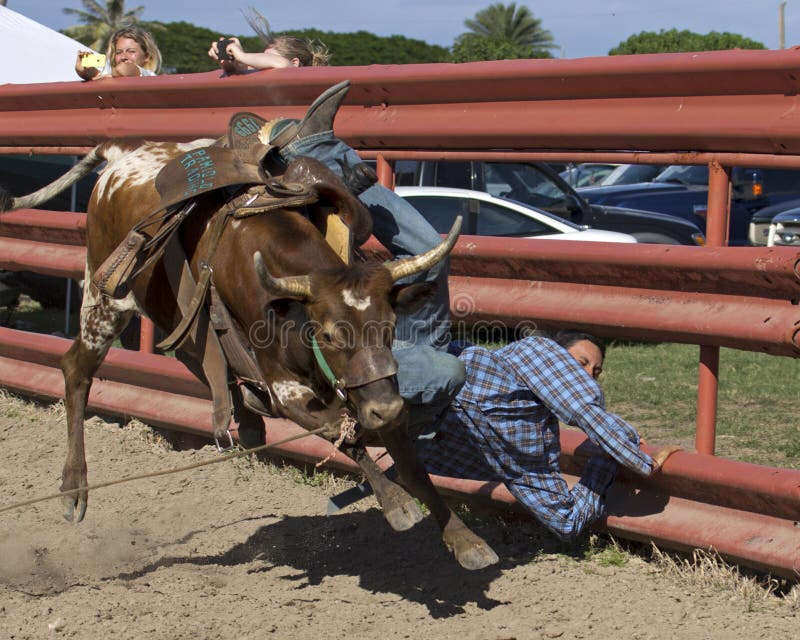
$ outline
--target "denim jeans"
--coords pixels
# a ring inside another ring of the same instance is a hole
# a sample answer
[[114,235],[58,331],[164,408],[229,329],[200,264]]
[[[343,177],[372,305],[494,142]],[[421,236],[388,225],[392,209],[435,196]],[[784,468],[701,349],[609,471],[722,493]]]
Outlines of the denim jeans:
[[438,422],[442,418],[465,381],[466,371],[462,361],[446,352],[434,349],[429,346],[395,342],[393,353],[398,366],[397,378],[400,393],[407,402],[409,413],[408,428],[413,437],[423,432],[428,433],[435,430]]
[[[400,283],[433,282],[437,285],[435,294],[427,303],[412,315],[398,317],[393,352],[398,363],[398,381],[401,395],[409,401],[412,424],[421,423],[440,414],[460,388],[464,380],[464,365],[456,358],[445,352],[450,339],[449,294],[448,281],[449,259],[445,258],[426,272],[402,279]],[[441,243],[442,238],[414,207],[391,190],[377,183],[358,196],[371,212],[373,223],[373,235],[397,258],[418,255],[427,251]],[[334,136],[332,130],[300,138],[280,149],[281,158],[287,163],[299,156],[310,156],[320,161],[341,177],[343,172],[337,160],[346,159],[351,166],[362,161],[353,149]]]

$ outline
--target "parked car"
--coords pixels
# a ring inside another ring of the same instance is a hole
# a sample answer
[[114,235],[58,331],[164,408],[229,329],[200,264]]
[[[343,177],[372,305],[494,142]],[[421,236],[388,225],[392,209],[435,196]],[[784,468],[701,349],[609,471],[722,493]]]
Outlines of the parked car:
[[620,164],[593,186],[608,186],[620,184],[631,184],[651,181],[665,169],[667,165],[653,164]]
[[586,186],[598,185],[603,179],[620,165],[609,163],[581,163],[576,165],[571,164],[564,170],[559,173],[559,176],[567,182],[571,186],[576,188]]
[[795,246],[800,247],[800,208],[787,211],[777,215],[772,219],[770,233],[768,240],[768,246]]
[[546,163],[527,163],[441,160],[435,161],[418,161],[404,160],[395,162],[395,186],[437,186],[470,189],[513,200],[554,214],[581,226],[631,234],[640,242],[694,245],[704,245],[704,235],[696,225],[682,218],[653,212],[599,205],[591,205],[573,189]]
[[758,211],[752,216],[749,227],[748,238],[750,244],[756,246],[800,246],[800,199],[798,199],[767,207]]
[[[612,186],[589,187],[580,189],[581,195],[593,204],[621,206],[665,213],[689,220],[705,231],[708,194],[708,167],[704,165],[671,165],[650,182]],[[735,167],[731,173],[732,189],[730,215],[729,244],[733,246],[748,244],[748,231],[752,215],[764,207],[800,197],[800,170],[775,168],[755,168]]]
[[628,234],[582,227],[545,211],[510,200],[479,191],[442,187],[396,187],[396,193],[411,203],[431,224],[439,233],[447,233],[458,215],[463,217],[461,234],[482,236],[572,240],[635,243],[636,239]]

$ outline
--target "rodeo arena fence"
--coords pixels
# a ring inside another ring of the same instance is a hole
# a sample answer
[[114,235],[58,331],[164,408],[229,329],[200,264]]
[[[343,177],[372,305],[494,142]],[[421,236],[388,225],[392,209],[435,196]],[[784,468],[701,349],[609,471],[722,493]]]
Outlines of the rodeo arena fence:
[[[800,167],[800,49],[777,51],[738,51],[554,60],[289,69],[223,78],[216,72],[81,83],[0,86],[0,153],[80,155],[104,139],[188,140],[222,135],[233,113],[250,110],[265,118],[300,117],[319,94],[341,80],[350,79],[351,89],[335,120],[336,133],[367,158],[376,159],[380,181],[392,187],[392,162],[399,159],[449,159],[558,160],[709,165],[710,176],[705,247],[461,237],[453,252],[450,284],[454,318],[464,322],[495,321],[511,325],[530,320],[552,327],[575,327],[608,337],[695,344],[699,346],[695,452],[678,451],[655,477],[645,480],[623,472],[612,487],[605,526],[613,535],[681,550],[712,549],[734,562],[788,578],[800,577],[800,471],[760,466],[714,456],[720,346],[800,358],[800,251],[790,247],[726,247],[731,166]],[[102,413],[135,417],[154,425],[210,438],[211,406],[209,391],[177,360],[149,352],[146,339],[142,352],[112,348],[92,386],[88,408]],[[0,268],[83,279],[85,213],[21,210],[0,216]],[[63,398],[63,380],[58,363],[70,340],[0,327],[0,386],[36,397]],[[443,493],[511,510],[520,510],[503,484],[434,477]],[[279,454],[308,462],[328,458],[332,445],[314,436],[280,447]],[[562,468],[572,482],[580,472],[585,435],[562,430]],[[277,441],[302,430],[288,420],[265,419],[267,442]],[[340,452],[326,463],[338,469],[357,470],[357,466]],[[372,239],[365,250],[379,257],[382,248]],[[143,320],[143,336],[153,331]]]

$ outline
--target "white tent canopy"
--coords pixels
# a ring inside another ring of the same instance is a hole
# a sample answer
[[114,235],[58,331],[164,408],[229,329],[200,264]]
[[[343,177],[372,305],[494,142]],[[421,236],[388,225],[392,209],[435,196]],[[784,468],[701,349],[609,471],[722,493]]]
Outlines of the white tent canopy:
[[18,13],[0,4],[0,53],[3,63],[0,67],[0,84],[11,83],[21,84],[80,80],[74,69],[78,50],[89,50],[86,46],[64,35]]

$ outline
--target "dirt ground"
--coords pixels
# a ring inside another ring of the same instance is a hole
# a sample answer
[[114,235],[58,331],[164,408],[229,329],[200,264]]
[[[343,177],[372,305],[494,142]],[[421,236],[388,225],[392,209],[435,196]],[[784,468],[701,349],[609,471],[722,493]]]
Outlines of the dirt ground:
[[[435,525],[428,519],[404,534],[390,531],[373,499],[364,501],[335,516],[325,517],[325,503],[331,492],[347,487],[349,480],[329,478],[319,486],[299,481],[297,472],[242,458],[174,475],[123,484],[93,492],[84,523],[75,526],[63,520],[58,499],[0,514],[0,639],[79,638],[83,640],[132,639],[366,639],[402,638],[499,640],[553,638],[675,639],[794,638],[800,628],[797,603],[770,596],[754,600],[733,589],[709,586],[674,576],[661,565],[633,555],[616,565],[605,552],[568,554],[534,524],[483,519],[472,524],[500,555],[500,565],[473,574],[460,569],[440,541]],[[0,507],[57,491],[65,446],[65,428],[59,405],[40,407],[0,396]],[[133,474],[170,468],[218,456],[209,446],[195,451],[173,451],[143,426],[91,418],[86,433],[90,482],[97,483]]]

